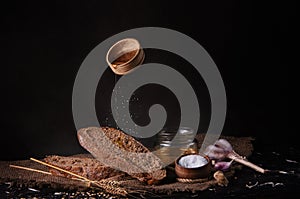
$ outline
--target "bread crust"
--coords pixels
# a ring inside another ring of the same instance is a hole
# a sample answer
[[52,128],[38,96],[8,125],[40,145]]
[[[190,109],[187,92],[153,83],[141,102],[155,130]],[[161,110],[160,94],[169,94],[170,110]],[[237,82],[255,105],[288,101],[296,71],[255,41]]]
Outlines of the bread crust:
[[139,142],[132,137],[117,129],[108,127],[90,127],[78,130],[78,139],[80,144],[88,151],[98,160],[103,164],[107,164],[107,165],[123,171],[136,178],[143,182],[147,182],[150,184],[155,183],[161,180],[166,177],[166,170],[161,168],[163,168],[163,164],[158,157],[157,157],[149,150]]

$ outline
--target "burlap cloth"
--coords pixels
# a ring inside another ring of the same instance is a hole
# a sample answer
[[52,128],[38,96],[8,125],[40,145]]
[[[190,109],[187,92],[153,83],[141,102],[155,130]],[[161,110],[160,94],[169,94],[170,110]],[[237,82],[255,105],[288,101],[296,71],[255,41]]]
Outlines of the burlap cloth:
[[[87,183],[62,177],[50,175],[29,171],[8,167],[12,164],[41,170],[48,171],[48,167],[29,160],[20,160],[18,161],[0,161],[0,183],[7,182],[7,181],[26,186],[41,188],[50,187],[55,189],[74,190],[85,190],[90,189],[87,185]],[[193,192],[202,191],[217,184],[216,180],[212,177],[203,182],[195,183],[190,184],[190,183],[177,182],[176,177],[171,166],[167,168],[168,176],[160,185],[147,185],[129,177],[121,177],[120,182],[123,187],[133,190],[148,191],[154,193],[170,194],[176,192]],[[228,140],[232,145],[235,151],[241,155],[247,157],[251,154],[253,149],[252,142],[253,138],[249,137],[240,137],[220,136],[223,138]],[[236,170],[242,167],[238,164],[234,164],[228,172],[225,172],[226,177],[230,180]],[[202,143],[204,136],[203,134],[199,134],[195,137],[199,143]],[[91,156],[88,154],[82,154],[78,156]]]

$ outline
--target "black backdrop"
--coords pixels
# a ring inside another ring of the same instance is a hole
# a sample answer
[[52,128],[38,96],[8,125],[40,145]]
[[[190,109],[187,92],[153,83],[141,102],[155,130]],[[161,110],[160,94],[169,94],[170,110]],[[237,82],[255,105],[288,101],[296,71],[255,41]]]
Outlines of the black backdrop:
[[[76,74],[83,60],[92,49],[104,40],[113,35],[132,28],[151,26],[165,27],[179,31],[191,37],[201,44],[208,52],[216,63],[222,75],[226,89],[228,104],[227,119],[224,127],[223,134],[240,136],[256,136],[256,146],[261,148],[268,147],[274,148],[296,145],[296,132],[290,126],[290,121],[289,81],[290,65],[288,61],[293,58],[290,52],[293,46],[293,33],[292,28],[296,26],[292,21],[296,14],[294,6],[281,4],[273,2],[268,3],[245,1],[179,1],[92,1],[43,1],[32,3],[21,1],[1,5],[1,115],[1,127],[0,160],[26,159],[30,157],[42,157],[48,154],[58,154],[65,155],[83,152],[77,141],[75,128],[72,116],[72,89]],[[111,71],[106,72],[112,75]]]

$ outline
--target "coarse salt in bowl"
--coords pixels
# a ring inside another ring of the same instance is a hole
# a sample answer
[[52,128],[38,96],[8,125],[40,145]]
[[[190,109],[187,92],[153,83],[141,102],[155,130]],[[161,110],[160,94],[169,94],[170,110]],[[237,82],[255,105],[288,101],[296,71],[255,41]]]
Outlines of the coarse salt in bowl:
[[195,155],[190,155],[184,156],[181,158],[180,158],[178,162],[180,166],[187,168],[194,168],[201,167],[207,164],[208,162],[208,161],[205,157],[198,155],[197,155],[193,154]]
[[204,178],[208,177],[210,173],[212,167],[211,166],[210,160],[207,156],[203,156],[199,154],[185,154],[176,159],[175,164],[175,171],[177,176],[181,178],[191,179]]

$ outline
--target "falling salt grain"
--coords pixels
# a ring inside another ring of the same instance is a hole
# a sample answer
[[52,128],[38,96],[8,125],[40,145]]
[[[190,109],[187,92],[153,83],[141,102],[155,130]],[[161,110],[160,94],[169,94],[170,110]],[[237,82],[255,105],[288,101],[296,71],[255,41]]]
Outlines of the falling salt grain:
[[189,155],[182,157],[179,161],[179,165],[180,165],[186,168],[195,168],[203,166],[208,163],[206,159],[203,157],[199,155]]

